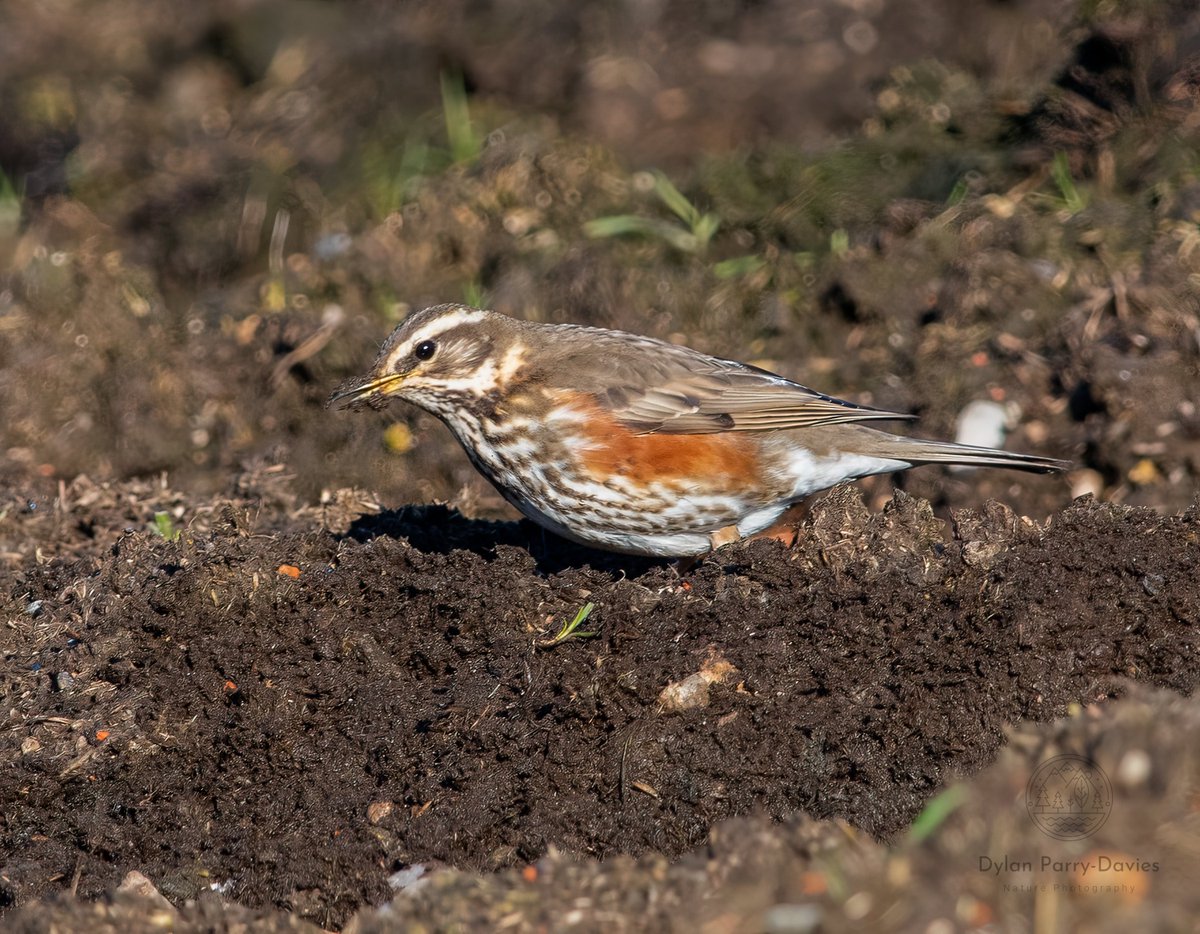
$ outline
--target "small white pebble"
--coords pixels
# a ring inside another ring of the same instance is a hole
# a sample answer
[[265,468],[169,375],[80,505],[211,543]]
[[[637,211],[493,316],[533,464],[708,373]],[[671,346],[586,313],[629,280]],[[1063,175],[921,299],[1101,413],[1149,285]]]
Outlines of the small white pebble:
[[1099,498],[1104,491],[1104,480],[1101,474],[1097,471],[1089,469],[1083,469],[1072,472],[1069,477],[1071,485],[1071,496],[1075,498],[1089,494]]
[[1004,442],[1009,418],[1006,408],[1001,404],[986,400],[976,400],[966,405],[959,415],[956,441],[961,444],[993,448],[1000,447]]
[[766,911],[763,921],[763,928],[771,934],[806,934],[818,930],[821,924],[823,914],[820,906],[809,904],[779,904]]
[[426,881],[427,867],[423,864],[417,863],[393,873],[388,878],[388,885],[396,892],[413,891]]
[[[985,400],[975,400],[967,405],[959,414],[956,441],[961,444],[990,448],[999,448],[1003,446],[1010,419],[1008,408],[998,403]],[[977,467],[965,465],[952,465],[948,468],[951,472],[960,473],[975,471]]]
[[1126,789],[1134,789],[1144,784],[1150,775],[1152,765],[1150,757],[1144,750],[1134,749],[1125,753],[1118,766],[1116,773],[1116,777],[1119,784]]
[[867,892],[858,892],[848,898],[843,907],[844,913],[848,920],[855,921],[861,920],[869,914],[873,906],[872,896]]
[[710,682],[697,672],[677,682],[670,683],[660,694],[659,701],[666,710],[680,711],[707,705],[709,698],[709,690]]

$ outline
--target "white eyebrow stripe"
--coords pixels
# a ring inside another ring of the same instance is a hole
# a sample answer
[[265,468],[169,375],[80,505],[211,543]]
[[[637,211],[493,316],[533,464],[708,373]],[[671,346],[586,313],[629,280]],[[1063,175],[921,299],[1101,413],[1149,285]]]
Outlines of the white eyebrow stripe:
[[414,335],[413,340],[430,339],[439,335],[450,329],[461,325],[478,323],[486,319],[488,315],[482,311],[471,309],[462,309],[448,314],[444,314],[426,324],[423,328]]
[[425,325],[406,342],[393,349],[386,361],[386,368],[393,369],[399,360],[410,355],[414,347],[423,341],[434,339],[451,329],[467,324],[474,324],[485,320],[487,316],[485,312],[472,309],[465,309],[443,315]]

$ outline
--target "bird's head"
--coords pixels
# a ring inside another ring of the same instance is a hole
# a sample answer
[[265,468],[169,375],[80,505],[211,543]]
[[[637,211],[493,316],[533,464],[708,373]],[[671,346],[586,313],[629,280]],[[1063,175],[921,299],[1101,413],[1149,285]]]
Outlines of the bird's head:
[[369,374],[341,385],[328,402],[339,409],[364,405],[382,409],[394,396],[417,405],[445,418],[504,387],[524,367],[527,347],[521,339],[520,322],[499,313],[453,304],[434,306],[407,317],[385,341]]

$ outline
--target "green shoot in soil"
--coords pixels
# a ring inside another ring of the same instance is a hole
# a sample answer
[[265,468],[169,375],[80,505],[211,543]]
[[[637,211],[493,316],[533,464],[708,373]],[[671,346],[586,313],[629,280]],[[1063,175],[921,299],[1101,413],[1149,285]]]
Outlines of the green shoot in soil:
[[405,203],[413,198],[425,176],[441,170],[448,158],[446,154],[432,146],[425,140],[416,136],[405,139],[401,145],[392,145],[380,140],[372,140],[364,145],[361,155],[362,188],[369,204],[378,218],[382,219],[399,210]]
[[176,528],[170,515],[166,512],[161,511],[154,514],[154,531],[165,540],[171,542],[178,540],[182,533],[182,530]]
[[761,269],[766,265],[766,261],[758,255],[749,254],[732,258],[716,263],[713,267],[713,274],[719,279],[729,279],[751,274]]
[[954,207],[962,202],[969,192],[969,186],[966,178],[959,178],[953,187],[946,200],[946,207]]
[[487,293],[482,284],[478,279],[472,279],[463,284],[463,293],[464,303],[470,307],[479,308],[486,308],[488,304]]
[[472,125],[463,77],[460,72],[450,73],[442,72],[441,77],[441,95],[444,119],[451,157],[456,164],[474,162],[478,157],[482,149],[480,137],[476,134]]
[[14,186],[6,174],[0,170],[0,235],[12,235],[18,232],[22,209],[22,195],[21,186]]
[[1068,158],[1065,152],[1057,152],[1054,158],[1051,171],[1053,179],[1059,190],[1062,201],[1067,211],[1073,215],[1079,213],[1087,207],[1087,200],[1080,192],[1072,176]]
[[965,802],[966,792],[963,786],[955,785],[940,793],[930,800],[909,828],[908,841],[917,845],[932,836],[951,814]]
[[704,252],[720,226],[720,219],[716,214],[703,212],[693,205],[663,173],[656,171],[653,175],[655,193],[663,204],[682,221],[682,225],[656,218],[649,218],[638,215],[616,215],[598,218],[584,224],[585,233],[593,239],[631,235],[654,237],[661,239],[682,252],[697,254]]
[[569,623],[565,623],[554,637],[537,642],[539,648],[551,648],[569,640],[595,637],[597,633],[593,631],[578,631],[578,627],[590,616],[595,607],[593,603],[588,602],[580,609]]

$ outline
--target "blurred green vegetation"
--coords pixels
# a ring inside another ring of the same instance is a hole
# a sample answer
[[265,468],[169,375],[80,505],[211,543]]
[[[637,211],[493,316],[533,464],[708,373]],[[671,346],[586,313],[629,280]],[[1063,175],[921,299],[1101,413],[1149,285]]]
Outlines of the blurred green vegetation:
[[[403,292],[456,294],[481,302],[519,255],[537,276],[563,262],[568,247],[590,239],[589,255],[608,254],[614,263],[660,263],[667,279],[699,271],[714,286],[740,290],[744,309],[769,292],[794,305],[814,300],[813,288],[873,238],[901,203],[918,214],[914,230],[931,241],[944,241],[943,229],[984,210],[1004,220],[1017,214],[1041,230],[1026,233],[1029,252],[1064,251],[1085,259],[1093,244],[1063,237],[1053,226],[1122,214],[1122,223],[1100,235],[1107,243],[1143,234],[1176,194],[1197,180],[1196,134],[1162,112],[1137,112],[1068,147],[1030,129],[1028,117],[1040,108],[1061,118],[1062,94],[1057,88],[1032,87],[1015,103],[968,73],[931,61],[896,68],[875,94],[876,110],[858,133],[816,150],[773,140],[753,148],[697,156],[690,167],[618,169],[616,156],[560,132],[552,123],[472,95],[461,70],[444,66],[436,73],[436,107],[352,106],[353,123],[338,122],[338,96],[322,101],[310,83],[320,68],[306,39],[290,38],[259,63],[260,82],[245,89],[246,101],[266,109],[254,136],[235,137],[238,90],[220,70],[193,76],[176,94],[212,98],[198,116],[202,137],[159,112],[169,102],[119,80],[90,95],[76,76],[48,68],[15,84],[20,117],[45,133],[99,134],[68,154],[60,191],[118,228],[162,233],[161,243],[134,250],[163,274],[207,281],[229,280],[231,273],[263,275],[262,308],[276,313],[299,292],[309,300],[359,301],[391,318]],[[113,158],[123,145],[106,140],[92,118],[106,94],[115,113],[132,109],[140,94],[148,146],[124,166]],[[358,238],[391,232],[389,250],[400,249],[417,227],[423,264],[362,255]],[[0,164],[0,232],[16,228],[25,178]],[[315,255],[330,274],[310,276],[307,286],[283,268],[283,257],[300,251]],[[1121,4],[1083,4],[1079,23],[1115,16]],[[286,128],[289,107],[310,116]],[[553,297],[530,295],[534,307]]]
[[593,219],[584,224],[584,232],[592,239],[633,235],[658,238],[681,252],[703,254],[720,226],[720,219],[714,214],[702,211],[692,204],[662,172],[656,171],[649,175],[649,184],[640,187],[649,187],[665,207],[681,221],[682,225],[652,217],[633,214],[614,215]]
[[[1078,440],[1081,428],[1062,407],[1073,388],[1097,377],[1076,347],[1161,348],[1189,330],[1190,299],[1200,283],[1200,99],[1180,25],[1192,22],[1176,3],[1082,4],[1058,20],[1031,19],[1012,34],[1058,58],[1017,73],[924,56],[876,72],[835,86],[857,118],[810,139],[769,128],[829,101],[789,96],[788,73],[736,69],[685,101],[691,86],[642,93],[637,63],[597,47],[579,71],[543,37],[527,35],[511,47],[436,44],[405,19],[367,21],[360,6],[296,3],[245,15],[211,4],[188,7],[103,0],[106,30],[28,13],[14,34],[25,37],[0,67],[0,227],[7,360],[15,387],[8,397],[9,447],[60,465],[85,465],[93,448],[116,472],[215,467],[277,442],[308,445],[313,477],[331,469],[366,482],[368,469],[343,450],[347,429],[310,417],[331,385],[361,368],[366,348],[413,308],[457,299],[540,320],[569,320],[647,332],[758,361],[834,392],[855,392],[925,413],[934,430],[947,431],[964,402],[1002,389]],[[661,161],[643,138],[589,135],[646,100]],[[33,397],[45,358],[66,361],[58,399]],[[437,457],[416,447],[395,483],[438,475]],[[705,95],[740,93],[741,110],[707,108]],[[467,36],[473,27],[447,19],[424,25]],[[65,50],[53,59],[33,53],[51,39]],[[108,385],[112,372],[143,374],[126,386]],[[757,120],[769,129],[744,140],[735,133]],[[85,398],[92,407],[82,419],[65,400]],[[529,48],[549,70],[529,73]],[[556,79],[538,98],[527,82]],[[991,366],[964,367],[983,348]],[[1154,326],[1134,333],[1139,313]]]

